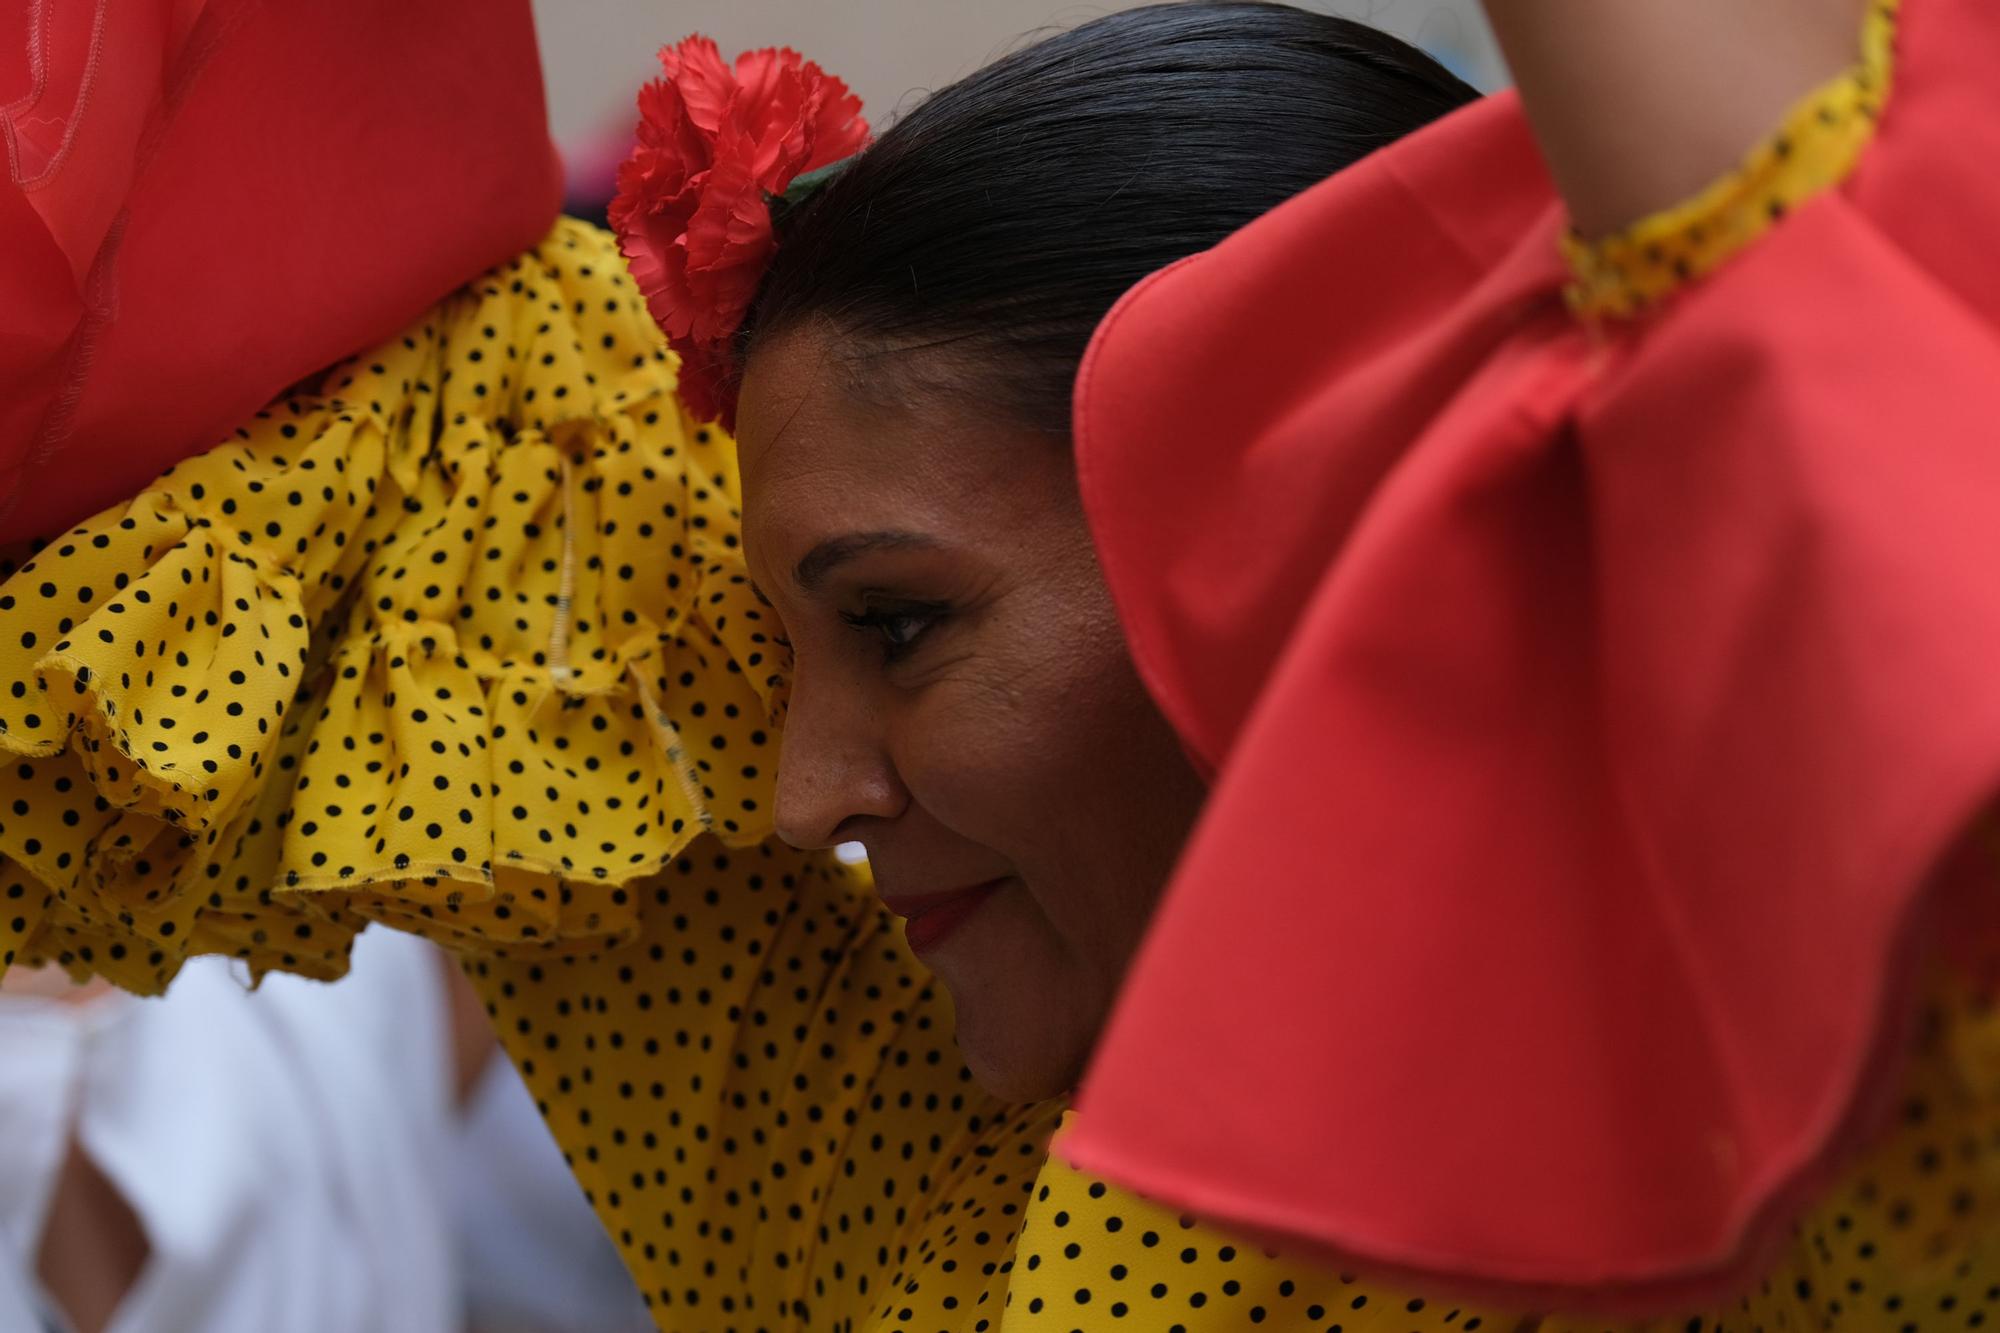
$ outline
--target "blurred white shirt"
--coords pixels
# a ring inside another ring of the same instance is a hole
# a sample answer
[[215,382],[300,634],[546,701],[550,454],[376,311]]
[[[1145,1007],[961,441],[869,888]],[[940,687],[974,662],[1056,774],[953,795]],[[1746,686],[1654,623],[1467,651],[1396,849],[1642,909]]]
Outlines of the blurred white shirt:
[[515,1069],[504,1058],[493,1059],[467,1104],[456,1143],[451,1174],[468,1314],[475,1333],[652,1333],[655,1325],[609,1237],[604,1232]]
[[414,938],[375,928],[357,942],[351,975],[335,986],[275,975],[253,994],[229,960],[191,961],[164,1000],[138,1000],[115,992],[80,1006],[0,994],[0,1330],[62,1329],[34,1277],[48,1203],[74,1127],[83,1151],[126,1200],[148,1239],[150,1255],[106,1333],[446,1333],[459,1325],[460,1296],[444,1175],[454,1130],[446,1017],[434,954]]

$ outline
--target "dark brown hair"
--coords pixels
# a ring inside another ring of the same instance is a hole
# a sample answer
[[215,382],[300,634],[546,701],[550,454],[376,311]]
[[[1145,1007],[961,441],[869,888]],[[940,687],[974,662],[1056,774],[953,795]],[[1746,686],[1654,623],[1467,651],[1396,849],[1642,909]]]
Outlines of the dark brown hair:
[[923,365],[991,407],[1058,436],[1068,432],[1071,382],[1093,329],[1122,293],[1146,274],[1217,243],[1234,230],[1356,160],[1476,97],[1475,91],[1421,51],[1365,25],[1277,4],[1206,2],[1153,5],[1118,12],[1023,48],[926,98],[801,205],[778,213],[780,247],[743,329],[738,365],[764,336],[823,320],[865,356]]

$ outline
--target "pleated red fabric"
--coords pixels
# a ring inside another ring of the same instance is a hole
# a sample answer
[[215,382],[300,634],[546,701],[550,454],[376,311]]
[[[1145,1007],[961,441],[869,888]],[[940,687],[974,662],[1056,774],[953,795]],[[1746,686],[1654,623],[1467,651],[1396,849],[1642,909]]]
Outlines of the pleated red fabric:
[[2000,13],[1984,0],[1906,0],[1895,94],[1858,173],[1642,322],[1592,329],[1565,308],[1560,209],[1515,101],[1496,97],[1380,153],[1130,293],[1099,330],[1076,387],[1076,445],[1088,512],[1141,674],[1190,747],[1217,772],[1213,796],[1088,1074],[1066,1156],[1122,1184],[1290,1245],[1538,1305],[1641,1310],[1712,1297],[1747,1279],[1793,1214],[1871,1125],[1902,1047],[1914,981],[1944,946],[1991,936],[1990,865],[1953,855],[2000,782],[2000,192]]
[[167,465],[210,445],[299,378],[393,332],[457,285],[543,238],[561,196],[528,0],[452,0],[414,5],[386,0],[134,0],[130,3],[24,0],[0,10],[0,128],[9,176],[0,186],[0,542],[53,532],[137,490]]

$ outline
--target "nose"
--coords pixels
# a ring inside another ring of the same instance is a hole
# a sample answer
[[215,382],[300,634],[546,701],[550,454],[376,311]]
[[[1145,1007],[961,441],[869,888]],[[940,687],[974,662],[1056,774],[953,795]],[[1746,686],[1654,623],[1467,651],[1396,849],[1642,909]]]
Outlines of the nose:
[[775,831],[787,843],[798,848],[825,848],[860,839],[861,827],[869,819],[893,820],[910,800],[887,750],[880,710],[861,683],[807,670],[795,670],[778,767],[774,816]]

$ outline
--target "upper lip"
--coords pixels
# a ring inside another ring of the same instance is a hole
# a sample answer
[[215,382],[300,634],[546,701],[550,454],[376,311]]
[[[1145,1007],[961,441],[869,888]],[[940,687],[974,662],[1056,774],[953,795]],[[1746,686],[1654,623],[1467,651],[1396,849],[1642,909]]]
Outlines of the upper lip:
[[919,894],[881,893],[880,898],[892,913],[907,919],[916,917],[966,895],[996,887],[1007,876],[997,876],[992,878],[962,887],[943,891]]

